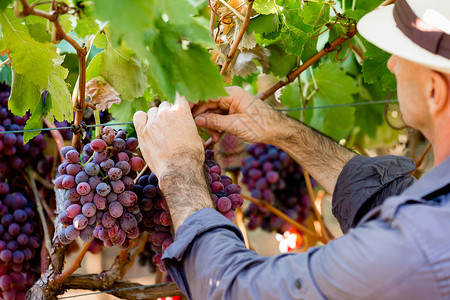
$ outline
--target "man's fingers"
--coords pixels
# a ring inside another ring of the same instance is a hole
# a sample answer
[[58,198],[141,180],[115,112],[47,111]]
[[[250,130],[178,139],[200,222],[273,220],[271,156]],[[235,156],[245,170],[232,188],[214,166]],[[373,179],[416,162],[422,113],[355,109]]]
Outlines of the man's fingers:
[[195,121],[197,125],[197,126],[211,130],[216,131],[218,130],[223,131],[223,130],[228,131],[233,131],[232,126],[233,122],[236,118],[236,116],[228,115],[222,115],[210,113],[204,113],[206,114],[201,114],[197,116],[196,115]]
[[154,107],[150,108],[147,115],[148,115],[148,120],[152,121],[155,118],[158,111],[158,108],[157,107]]
[[137,132],[138,133],[142,132],[142,131],[145,126],[147,122],[147,113],[146,113],[142,111],[139,111],[134,114],[133,119],[134,126]]
[[183,109],[186,110],[190,111],[190,107],[188,102],[184,96],[180,96],[177,92],[175,99],[174,105],[177,106],[178,106]]
[[161,103],[158,108],[161,109],[166,108],[170,108],[172,105],[170,102],[166,101],[165,101]]

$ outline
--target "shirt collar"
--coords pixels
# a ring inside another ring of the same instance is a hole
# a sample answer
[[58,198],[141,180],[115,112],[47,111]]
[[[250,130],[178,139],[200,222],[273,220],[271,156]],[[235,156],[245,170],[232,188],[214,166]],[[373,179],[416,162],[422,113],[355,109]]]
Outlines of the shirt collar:
[[446,159],[423,176],[415,183],[412,185],[401,194],[402,196],[417,197],[422,198],[450,184],[450,157],[447,157]]

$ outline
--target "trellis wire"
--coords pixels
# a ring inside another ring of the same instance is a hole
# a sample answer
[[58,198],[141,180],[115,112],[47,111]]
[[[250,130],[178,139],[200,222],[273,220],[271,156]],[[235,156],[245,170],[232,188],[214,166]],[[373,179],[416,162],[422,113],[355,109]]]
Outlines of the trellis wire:
[[[332,105],[318,106],[299,108],[277,109],[276,110],[281,112],[298,111],[317,109],[337,108],[342,107],[347,107],[368,105],[383,104],[393,104],[399,101],[395,99],[390,100],[383,100],[367,102],[351,103],[338,104]],[[0,134],[11,133],[16,133],[35,132],[40,131],[61,130],[65,130],[69,129],[70,130],[75,127],[69,126],[64,127],[47,128],[35,129],[20,130],[6,131],[0,131]],[[132,125],[134,122],[123,122],[121,123],[108,123],[102,124],[86,125],[87,128],[92,128],[102,126],[111,126]]]

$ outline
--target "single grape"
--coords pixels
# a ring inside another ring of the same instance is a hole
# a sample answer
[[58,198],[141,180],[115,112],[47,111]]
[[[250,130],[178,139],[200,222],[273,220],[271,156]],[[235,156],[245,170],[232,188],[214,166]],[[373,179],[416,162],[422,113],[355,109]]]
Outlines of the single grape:
[[110,203],[109,208],[108,207],[110,215],[114,218],[119,218],[123,213],[123,206],[117,201],[113,201],[115,202]]
[[76,184],[79,184],[83,182],[88,182],[89,178],[89,175],[84,171],[80,171],[77,175],[76,173],[75,180]]
[[92,240],[93,236],[93,228],[89,226],[85,227],[80,233],[80,237],[84,242],[88,242]]
[[83,170],[82,166],[78,164],[68,164],[66,168],[66,173],[69,175],[75,176],[80,172]]
[[105,197],[100,196],[99,194],[95,194],[93,202],[97,209],[98,210],[103,210],[105,209],[107,205],[107,201]]
[[131,150],[129,151],[133,151],[137,148],[138,144],[138,140],[135,138],[131,137],[126,140],[126,149]]
[[84,204],[82,208],[82,214],[89,218],[95,215],[97,210],[96,205],[93,203],[87,202],[89,203]]
[[4,262],[9,262],[13,257],[13,256],[12,252],[8,249],[5,249],[0,252],[0,259]]
[[140,171],[145,167],[145,163],[143,159],[137,156],[130,159],[130,165],[132,170],[135,171]]
[[131,214],[127,212],[124,212],[120,218],[120,222],[121,228],[127,232],[127,233],[132,232],[137,228],[137,222],[134,216]]
[[[65,235],[67,239],[72,241],[74,240],[79,236],[80,232],[80,231],[76,229],[73,225],[69,225],[69,226],[65,228]],[[30,241],[31,243],[31,240]]]
[[120,152],[116,154],[116,161],[127,161],[127,163],[130,159],[127,153],[123,152]]
[[72,202],[76,202],[80,200],[81,199],[81,195],[78,193],[77,188],[73,187],[65,192],[65,199],[66,199]]
[[[108,211],[104,213],[102,217],[102,224],[104,228],[112,228],[110,227],[114,226],[116,219],[110,215],[109,211]],[[122,227],[123,229],[123,226]]]
[[100,163],[100,167],[105,171],[107,172],[112,168],[114,167],[114,161],[112,159],[109,159],[105,160]]
[[171,221],[169,213],[167,211],[163,211],[162,213],[161,211],[160,217],[160,221],[161,225],[168,226],[170,226]]
[[82,213],[82,207],[80,205],[76,204],[73,204],[69,206],[66,211],[68,217],[71,218],[76,218],[74,217]]
[[241,187],[239,185],[235,184],[230,184],[225,187],[225,191],[226,191],[228,195],[235,194],[240,194],[241,192]]
[[20,264],[24,261],[25,257],[24,253],[22,251],[18,250],[17,250],[13,252],[13,262],[18,263],[16,264]]
[[106,150],[107,145],[105,141],[101,139],[95,139],[91,141],[90,146],[91,149],[96,152],[102,152]]
[[127,176],[125,176],[121,179],[125,186],[126,191],[127,190],[129,190],[133,189],[134,185],[134,180]]
[[6,290],[7,289],[11,286],[12,282],[11,278],[7,275],[4,275],[0,277],[0,287],[2,290]]
[[88,224],[88,220],[85,215],[81,214],[80,214],[76,216],[73,221],[73,225],[75,229],[80,230],[85,229]]
[[216,193],[220,191],[224,190],[224,188],[223,184],[218,181],[213,182],[211,185],[210,185],[212,193]]
[[118,168],[114,167],[114,168],[109,169],[108,174],[109,177],[112,181],[116,181],[121,179],[120,178],[122,177],[122,170]]
[[88,157],[92,156],[94,152],[91,147],[89,142],[88,144],[87,144],[83,147],[83,151]]
[[94,177],[90,177],[88,182],[91,187],[92,190],[95,190],[97,187],[102,181],[102,179],[101,178],[97,176],[92,176]]
[[100,166],[96,163],[92,162],[90,162],[86,164],[84,168],[86,173],[91,176],[97,176],[100,170]]
[[116,163],[115,167],[120,169],[122,172],[122,176],[125,176],[129,174],[131,169],[129,162],[124,161],[120,161]]
[[81,205],[86,205],[84,204],[89,203],[93,202],[94,197],[94,193],[92,191],[87,194],[88,195],[81,196],[80,201]]
[[132,206],[137,203],[138,198],[136,194],[137,193],[135,193],[131,191],[125,191],[118,196],[118,200],[123,206],[128,207]]
[[64,189],[70,189],[75,187],[76,185],[75,181],[75,177],[71,175],[61,175],[64,176],[64,177],[62,181],[62,185]]
[[79,195],[80,194],[82,196],[87,195],[91,190],[91,188],[89,184],[85,182],[81,182],[83,183],[78,184],[76,189]]
[[27,219],[27,215],[25,211],[21,209],[17,209],[19,210],[14,211],[13,216],[15,221],[20,222],[25,222]]
[[217,207],[220,212],[226,212],[230,210],[232,206],[231,200],[227,197],[222,197],[218,199],[217,203]]
[[75,150],[76,152],[76,149],[74,147],[70,146],[66,146],[62,148],[61,151],[62,156],[66,159],[66,154],[70,151]]
[[112,141],[113,150],[116,152],[121,152],[125,150],[126,148],[126,142],[121,138],[115,138],[113,142]]
[[143,192],[144,197],[148,198],[152,198],[156,197],[157,193],[156,187],[154,185],[150,184],[149,184],[144,187]]
[[80,162],[80,155],[78,151],[74,150],[71,150],[67,152],[65,157],[67,161],[68,162],[72,164],[76,164]]
[[97,164],[102,164],[100,163],[107,159],[108,155],[107,151],[102,151],[104,152],[95,152],[94,155],[93,162]]
[[114,192],[110,192],[107,196],[106,198],[108,203],[113,203],[111,202],[117,201],[118,197],[118,195],[113,191]]
[[110,193],[111,189],[111,188],[107,183],[103,182],[102,182],[97,185],[96,190],[99,195],[105,197]]

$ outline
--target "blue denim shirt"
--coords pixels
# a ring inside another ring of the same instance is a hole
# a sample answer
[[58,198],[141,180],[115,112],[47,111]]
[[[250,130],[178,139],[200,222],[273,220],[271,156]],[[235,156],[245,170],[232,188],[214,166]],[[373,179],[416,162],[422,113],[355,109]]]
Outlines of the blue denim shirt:
[[[235,225],[213,209],[206,208],[192,214],[176,232],[175,241],[165,252],[163,257],[166,268],[183,293],[190,299],[382,299],[450,299],[450,157],[416,182],[408,174],[414,166],[408,161],[394,157],[372,159],[359,156],[350,161],[339,176],[333,202],[333,210],[346,234],[324,246],[309,249],[305,254],[283,254],[272,257],[263,257],[245,248],[241,233]],[[399,196],[382,197],[400,192]]]

